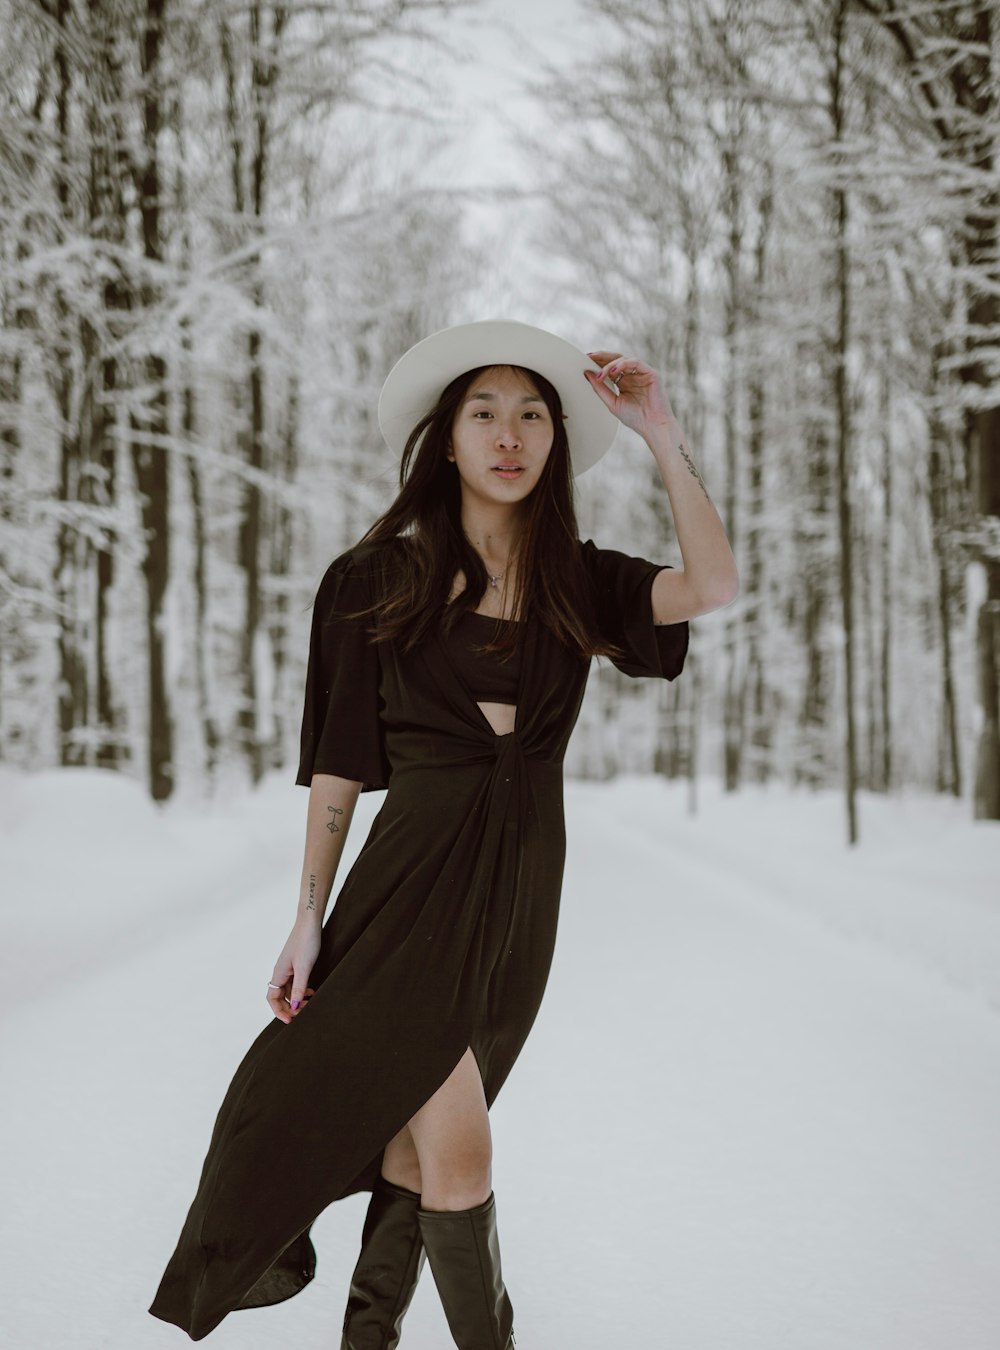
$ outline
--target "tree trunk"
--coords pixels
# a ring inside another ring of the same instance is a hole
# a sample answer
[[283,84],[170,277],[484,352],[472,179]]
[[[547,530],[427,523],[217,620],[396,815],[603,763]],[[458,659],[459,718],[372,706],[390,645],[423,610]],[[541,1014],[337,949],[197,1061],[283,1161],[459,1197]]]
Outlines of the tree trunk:
[[[59,629],[58,640],[59,677],[57,703],[59,762],[65,766],[85,763],[85,741],[76,734],[85,728],[88,716],[89,682],[80,625],[87,608],[79,590],[89,568],[89,546],[68,511],[81,497],[80,443],[72,430],[73,394],[71,320],[64,303],[57,297],[58,328],[54,344],[55,390],[59,421],[59,478],[58,497],[66,512],[58,524],[53,585]],[[65,33],[70,13],[69,0],[55,0],[55,19],[59,35],[55,50],[56,80],[56,116],[59,151],[56,189],[61,227],[67,235],[72,228],[69,186],[69,137],[72,82]]]
[[[109,596],[115,577],[115,533],[110,522],[117,492],[117,456],[114,403],[119,374],[116,358],[100,355],[100,337],[84,319],[87,345],[93,356],[84,362],[85,370],[92,372],[87,399],[91,470],[92,500],[101,510],[104,518],[99,534],[101,545],[96,552],[94,656],[96,763],[104,768],[116,768],[122,757],[122,717],[114,697],[114,687],[108,655]],[[91,82],[88,115],[90,163],[89,225],[91,237],[122,245],[126,237],[126,213],[118,172],[118,147],[125,142],[120,117],[113,107],[120,84],[120,67],[115,54],[115,14],[107,12],[105,0],[89,0],[91,43],[97,62],[97,77]],[[117,272],[103,284],[102,309],[113,341],[118,334],[119,318],[131,307],[126,282]]]
[[[151,796],[158,801],[167,799],[174,789],[173,725],[166,683],[166,642],[164,602],[169,576],[169,472],[165,447],[167,428],[164,358],[154,351],[146,357],[146,381],[151,393],[143,421],[133,420],[133,460],[146,548],[142,566],[146,595],[146,630],[148,682],[148,779]],[[163,260],[160,219],[159,135],[161,122],[160,49],[166,0],[147,0],[141,50],[143,77],[143,162],[137,174],[145,258],[158,262]],[[157,294],[148,284],[141,295],[145,307],[154,305]]]
[[881,616],[878,677],[877,732],[878,757],[876,783],[880,790],[887,793],[893,789],[894,751],[891,696],[894,623],[893,599],[895,592],[894,586],[892,544],[895,520],[895,505],[891,431],[893,419],[893,407],[891,393],[891,342],[886,342],[883,357],[881,400],[882,492],[884,503],[880,555],[880,607]]
[[245,588],[245,606],[241,637],[241,672],[242,691],[238,719],[241,746],[247,757],[253,783],[259,782],[263,774],[263,756],[258,729],[256,650],[261,613],[260,583],[261,496],[256,477],[264,468],[263,378],[260,366],[260,334],[255,328],[248,336],[250,421],[247,436],[246,462],[254,475],[244,484],[242,516],[239,533],[239,563],[243,571]]
[[[207,540],[200,468],[193,444],[196,424],[194,394],[189,370],[185,370],[182,394],[182,429],[187,448],[185,458],[191,510],[194,551],[193,568],[193,583],[195,596],[194,655],[196,670],[196,693],[205,751],[205,769],[210,780],[217,769],[221,737],[211,700],[209,673],[210,661],[210,636],[208,622]],[[186,330],[182,339],[185,355],[189,353],[189,338]]]
[[[766,459],[765,430],[767,413],[766,392],[767,373],[760,353],[761,343],[755,339],[748,354],[747,414],[748,418],[748,522],[744,563],[745,577],[743,607],[746,627],[747,663],[750,709],[748,739],[751,749],[750,778],[757,783],[767,783],[771,770],[771,737],[766,700],[767,685],[762,648],[762,627],[765,584],[761,527],[766,505],[765,463]],[[773,216],[773,195],[769,176],[762,186],[757,204],[758,226],[754,259],[754,291],[752,317],[754,334],[760,335],[762,322],[761,305],[768,279],[768,245]]]
[[[244,489],[243,515],[239,535],[239,559],[245,579],[245,610],[241,649],[243,687],[238,720],[240,737],[254,784],[263,776],[265,760],[261,734],[257,664],[258,638],[262,621],[261,582],[262,504],[259,480],[267,464],[265,441],[265,390],[261,332],[254,327],[248,335],[248,366],[250,422],[247,432],[246,462],[251,471]],[[262,33],[264,9],[256,2],[249,10],[251,46],[251,88],[254,140],[250,171],[250,208],[255,230],[259,230],[263,219],[269,170],[270,112],[278,70],[277,59],[288,11],[278,6],[273,10],[271,36],[266,42]],[[233,171],[238,207],[243,203],[238,154],[242,138],[233,134],[234,163]],[[256,305],[261,308],[265,300],[259,280],[252,288]],[[235,125],[234,84],[230,76],[231,127]]]
[[933,546],[933,568],[935,583],[941,655],[942,707],[939,746],[936,768],[936,791],[961,795],[960,771],[951,629],[953,607],[947,552],[947,482],[950,466],[945,438],[932,421],[933,442],[930,449],[928,467],[928,492],[931,514]]
[[[204,768],[209,781],[213,778],[218,764],[221,736],[213,705],[209,673],[211,666],[211,637],[208,618],[208,548],[201,471],[195,444],[197,414],[190,322],[185,318],[181,323],[180,393],[181,425],[192,527],[193,549],[192,580],[195,604],[193,642],[196,697],[204,747]],[[186,147],[180,100],[176,100],[173,110],[173,129],[177,152],[175,188],[178,216],[185,223],[182,230],[181,247],[184,270],[189,272],[192,249],[188,225],[189,213],[186,173]]]
[[825,783],[826,739],[830,703],[827,655],[822,642],[827,622],[829,583],[821,560],[825,552],[824,545],[831,533],[829,520],[831,497],[830,448],[823,422],[818,419],[805,431],[805,451],[807,458],[807,507],[802,524],[794,527],[792,556],[805,561],[802,570],[802,640],[805,651],[805,682],[799,720],[800,736],[794,760],[793,781],[817,788]]
[[[856,799],[857,781],[854,691],[853,548],[851,502],[850,407],[847,383],[847,359],[850,340],[850,260],[848,238],[849,205],[846,190],[840,185],[832,190],[836,226],[836,289],[837,293],[836,350],[833,357],[834,397],[836,421],[838,528],[840,543],[840,580],[844,662],[843,671],[845,734],[844,757],[844,783],[849,842],[854,845],[858,838]],[[847,0],[839,0],[833,19],[833,47],[830,86],[830,107],[833,137],[838,147],[843,144],[846,127],[844,81],[844,49]]]
[[[686,678],[677,682],[673,698],[664,698],[657,739],[657,771],[668,778],[687,776],[691,802],[695,801],[698,770],[698,739],[699,681],[702,677],[702,667],[693,651],[686,664]],[[687,295],[684,304],[684,371],[683,386],[687,391],[687,404],[682,411],[682,420],[692,444],[702,447],[704,440],[704,409],[699,380],[702,339],[702,291],[699,284],[698,270],[703,243],[693,222],[688,220],[684,229],[684,251],[687,263]],[[655,484],[655,501],[663,506],[663,486],[658,480]]]
[[997,704],[1000,675],[997,653],[1000,649],[1000,565],[994,559],[984,562],[987,584],[987,594],[978,612],[976,626],[977,648],[977,682],[982,721],[976,749],[974,815],[977,819],[1000,819],[1000,776],[997,765],[1000,760],[1000,711]]
[[[740,403],[742,392],[742,277],[743,201],[740,157],[743,114],[733,98],[726,99],[726,133],[722,149],[723,199],[726,228],[724,307],[725,368],[723,378],[724,517],[730,545],[736,554],[740,547],[739,523],[737,517]],[[745,726],[744,711],[746,675],[738,644],[739,613],[724,616],[724,687],[722,703],[723,735],[723,783],[726,791],[735,791],[740,781],[744,744]]]
[[[273,730],[268,758],[268,766],[275,769],[283,767],[286,741],[286,718],[283,711],[292,699],[291,690],[285,698],[284,682],[287,664],[289,598],[286,584],[294,541],[292,516],[286,505],[280,499],[274,503],[271,519],[269,574],[274,584],[269,612],[268,624],[274,688],[272,722]],[[299,389],[298,378],[293,371],[290,378],[280,450],[280,471],[282,482],[293,483],[297,465],[297,444],[299,421]]]
[[[995,185],[997,126],[1000,108],[997,91],[1000,80],[1000,43],[995,6],[983,5],[961,33],[962,40],[975,46],[976,54],[952,73],[952,84],[961,106],[977,118],[971,137],[963,128],[957,138],[959,151],[969,142],[972,166],[990,186],[978,207],[967,216],[965,233],[970,267],[969,360],[962,377],[976,388],[977,398],[966,419],[966,453],[974,507],[981,521],[1000,518],[1000,393],[995,347],[1000,320],[1000,194]],[[1000,820],[1000,558],[987,546],[980,549],[979,560],[985,574],[985,595],[976,619],[978,694],[981,717],[975,759],[974,816],[978,819]]]
[[[877,575],[874,566],[861,568],[857,592],[857,617],[858,653],[862,671],[867,675],[862,684],[863,715],[859,732],[859,782],[870,791],[878,790],[880,773],[879,736],[880,721],[878,705],[879,685],[876,675],[880,645],[878,633]],[[874,552],[874,541],[870,544],[866,537],[861,547]]]
[[[996,406],[997,388],[989,369],[991,347],[1000,328],[1000,297],[985,288],[970,304],[970,319],[974,334],[968,379],[979,387],[981,406],[969,414],[966,425],[966,452],[975,510],[981,520],[1000,518],[1000,406]],[[977,616],[977,684],[981,719],[975,755],[974,814],[976,819],[1000,820],[1000,584],[1000,558],[985,546],[978,557],[985,574],[985,595]],[[991,192],[986,211],[968,221],[973,233],[969,259],[974,267],[992,268],[996,280],[1000,232],[997,218],[1000,207],[1000,195]]]

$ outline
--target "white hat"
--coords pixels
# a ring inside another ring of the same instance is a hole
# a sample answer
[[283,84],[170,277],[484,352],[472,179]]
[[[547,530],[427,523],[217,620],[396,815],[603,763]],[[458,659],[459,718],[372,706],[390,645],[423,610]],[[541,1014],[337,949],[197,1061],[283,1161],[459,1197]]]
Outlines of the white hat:
[[572,344],[540,328],[514,321],[488,320],[453,326],[434,333],[414,345],[397,361],[384,382],[378,403],[378,420],[384,439],[396,455],[401,455],[413,427],[433,408],[444,388],[459,375],[473,368],[500,365],[518,365],[537,371],[555,386],[562,404],[569,443],[572,472],[576,477],[597,462],[614,442],[619,423],[583,376],[584,369],[599,370],[599,366]]

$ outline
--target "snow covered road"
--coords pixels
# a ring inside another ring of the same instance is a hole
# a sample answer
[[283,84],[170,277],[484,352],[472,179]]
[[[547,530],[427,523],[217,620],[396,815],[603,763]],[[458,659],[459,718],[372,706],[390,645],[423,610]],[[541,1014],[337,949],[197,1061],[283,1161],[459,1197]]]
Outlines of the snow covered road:
[[[703,782],[699,814],[689,816],[684,785],[625,778],[609,785],[567,783],[569,850],[557,952],[545,1003],[523,1054],[494,1108],[494,1180],[504,1264],[520,1350],[623,1350],[640,1345],[716,1350],[992,1350],[1000,1343],[1000,828],[965,821],[966,806],[937,799],[862,800],[862,847],[846,852],[838,798],[746,789],[735,801]],[[18,1000],[0,1020],[4,1183],[0,1344],[14,1350],[157,1350],[190,1342],[145,1312],[191,1199],[217,1107],[234,1067],[268,1016],[263,986],[293,917],[306,794],[278,780],[224,809],[176,806],[159,816],[132,785],[98,774],[0,775],[5,985]],[[335,1350],[367,1196],[334,1204],[314,1225],[318,1278],[301,1295],[277,1307],[233,1313],[206,1342],[219,1350],[270,1350],[276,1344]],[[404,1326],[404,1350],[443,1350],[451,1343],[427,1270]],[[86,778],[86,799],[51,848],[51,800]],[[362,842],[381,795],[362,798],[341,876]]]

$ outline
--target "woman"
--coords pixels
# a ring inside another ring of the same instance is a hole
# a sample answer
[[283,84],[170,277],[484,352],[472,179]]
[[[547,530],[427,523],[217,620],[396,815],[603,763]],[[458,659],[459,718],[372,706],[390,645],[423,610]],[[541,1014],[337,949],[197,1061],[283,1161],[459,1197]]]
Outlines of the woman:
[[[489,1108],[518,1056],[542,999],[554,943],[564,858],[562,763],[594,654],[605,654],[626,674],[674,679],[686,658],[689,618],[730,602],[738,587],[732,553],[657,376],[647,364],[604,351],[584,355],[552,334],[518,323],[488,322],[448,328],[415,345],[389,373],[378,407],[382,433],[402,458],[398,498],[360,542],[329,565],[314,607],[298,782],[311,788],[298,915],[267,986],[274,1018],[250,1047],[221,1106],[195,1198],[150,1310],[200,1340],[232,1310],[279,1302],[302,1289],[316,1271],[309,1227],[328,1203],[360,1190],[372,1192],[344,1322],[342,1350],[390,1350],[427,1258],[456,1344],[466,1350],[513,1347],[511,1303],[502,1280],[491,1175]],[[673,508],[684,571],[578,540],[571,480],[610,448],[618,419],[642,435],[656,460]],[[389,790],[326,924],[322,918],[360,791]]]

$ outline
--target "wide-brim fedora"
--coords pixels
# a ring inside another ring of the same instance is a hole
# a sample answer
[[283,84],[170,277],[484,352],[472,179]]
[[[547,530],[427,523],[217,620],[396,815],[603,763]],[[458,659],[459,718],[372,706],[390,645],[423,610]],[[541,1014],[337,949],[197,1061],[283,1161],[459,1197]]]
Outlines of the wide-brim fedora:
[[620,424],[587,381],[583,371],[601,369],[589,356],[567,341],[543,329],[512,320],[484,320],[444,328],[419,341],[399,358],[384,381],[378,404],[378,420],[385,442],[399,456],[413,428],[434,406],[444,388],[459,375],[474,368],[504,365],[522,366],[537,371],[555,387],[562,403],[574,477],[591,467],[610,449]]

